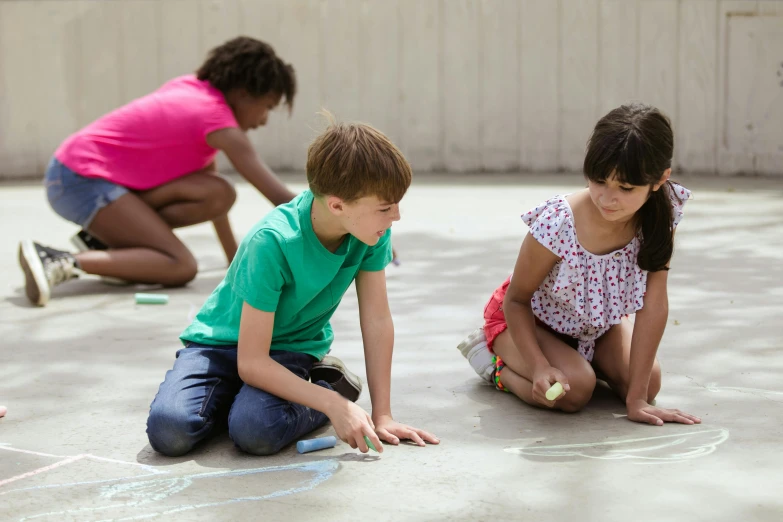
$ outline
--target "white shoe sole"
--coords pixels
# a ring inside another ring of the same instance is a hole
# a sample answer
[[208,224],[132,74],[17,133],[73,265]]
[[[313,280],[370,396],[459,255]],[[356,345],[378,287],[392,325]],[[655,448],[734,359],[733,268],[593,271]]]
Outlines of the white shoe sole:
[[468,361],[471,367],[481,379],[491,382],[494,369],[493,357],[487,346],[483,328],[479,328],[470,333],[457,347],[460,352]]
[[[47,304],[50,298],[50,288],[48,280],[46,276],[43,264],[34,245],[32,240],[24,240],[20,242],[19,251],[19,259],[21,267],[25,273],[26,283],[26,290],[28,298],[37,306],[43,306]],[[37,288],[38,292],[37,300],[32,296],[27,288],[30,282],[31,277]]]

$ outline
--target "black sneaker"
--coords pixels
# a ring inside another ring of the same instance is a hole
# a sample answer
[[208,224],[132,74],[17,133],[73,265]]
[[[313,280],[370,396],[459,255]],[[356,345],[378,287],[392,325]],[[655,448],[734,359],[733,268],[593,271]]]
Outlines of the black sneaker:
[[363,388],[362,380],[356,375],[349,371],[341,360],[333,356],[326,355],[323,360],[314,364],[311,369],[310,373],[311,381],[315,383],[322,380],[329,384],[333,390],[352,402],[356,402],[360,396]]
[[26,281],[26,295],[33,304],[43,307],[48,301],[51,294],[51,288],[65,281],[78,277],[78,271],[75,265],[76,261],[73,255],[67,252],[43,246],[31,240],[24,240],[19,243],[19,263],[24,272]]
[[91,250],[108,250],[108,246],[84,230],[81,230],[71,238],[71,243],[81,252],[85,252]]

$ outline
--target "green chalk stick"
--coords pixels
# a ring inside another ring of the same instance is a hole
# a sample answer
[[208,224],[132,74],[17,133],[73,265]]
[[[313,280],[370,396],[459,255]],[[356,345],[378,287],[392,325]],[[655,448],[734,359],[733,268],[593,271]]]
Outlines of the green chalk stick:
[[555,384],[551,386],[549,390],[545,393],[547,399],[551,401],[554,400],[561,395],[564,390],[563,386],[560,382],[556,382]]
[[135,302],[138,304],[167,304],[170,297],[166,294],[159,294],[139,293],[135,293]]
[[365,441],[369,448],[378,453],[378,451],[371,441],[370,441],[369,437],[365,435],[364,438]]

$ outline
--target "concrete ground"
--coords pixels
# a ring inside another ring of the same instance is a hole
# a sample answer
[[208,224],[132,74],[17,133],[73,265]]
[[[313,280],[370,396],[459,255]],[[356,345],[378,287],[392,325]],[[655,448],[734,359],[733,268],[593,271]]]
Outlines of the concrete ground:
[[[224,274],[222,254],[208,225],[180,231],[197,256],[203,271],[188,288],[167,290],[171,301],[165,306],[135,306],[131,289],[106,286],[91,278],[58,287],[48,307],[32,308],[25,299],[16,256],[17,240],[28,237],[62,248],[76,228],[51,212],[38,185],[6,185],[0,188],[0,268],[5,275],[0,292],[0,401],[9,411],[0,421],[0,520],[297,520],[358,520],[737,521],[778,521],[783,519],[783,421],[783,285],[783,184],[780,180],[683,178],[696,195],[679,230],[670,281],[670,316],[659,354],[665,374],[658,404],[702,416],[703,425],[651,427],[627,421],[623,404],[602,388],[583,412],[571,415],[535,410],[481,382],[454,346],[480,323],[486,298],[511,270],[525,229],[518,215],[547,197],[580,188],[579,175],[508,176],[419,177],[403,202],[403,220],[395,225],[395,243],[403,264],[388,269],[390,299],[396,327],[392,406],[396,419],[430,430],[442,439],[439,447],[388,446],[382,457],[364,456],[341,443],[331,449],[300,456],[292,446],[274,457],[254,457],[238,452],[224,434],[208,442],[186,457],[171,459],[155,455],[146,440],[145,425],[148,407],[178,347],[177,336]],[[336,354],[358,373],[364,373],[355,297],[351,290],[334,318]],[[247,185],[239,184],[240,200],[231,214],[238,233],[243,233],[271,207]],[[303,188],[301,177],[288,178],[298,190]],[[368,392],[358,402],[369,409]]]

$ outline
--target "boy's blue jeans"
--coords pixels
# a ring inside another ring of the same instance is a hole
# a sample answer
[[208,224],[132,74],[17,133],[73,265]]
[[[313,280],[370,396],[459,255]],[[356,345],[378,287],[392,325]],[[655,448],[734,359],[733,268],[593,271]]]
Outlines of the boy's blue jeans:
[[[196,444],[227,424],[230,437],[237,447],[247,452],[258,455],[268,455],[276,453],[291,442],[328,422],[326,415],[318,411],[280,398],[242,382],[238,374],[236,346],[218,347],[189,343],[186,347],[178,351],[173,369],[168,371],[151,405],[147,426],[148,439],[153,449],[167,456],[180,456],[191,450]],[[315,358],[307,354],[282,351],[271,351],[270,356],[300,378],[307,380]],[[331,389],[327,382],[319,381],[317,385]]]

